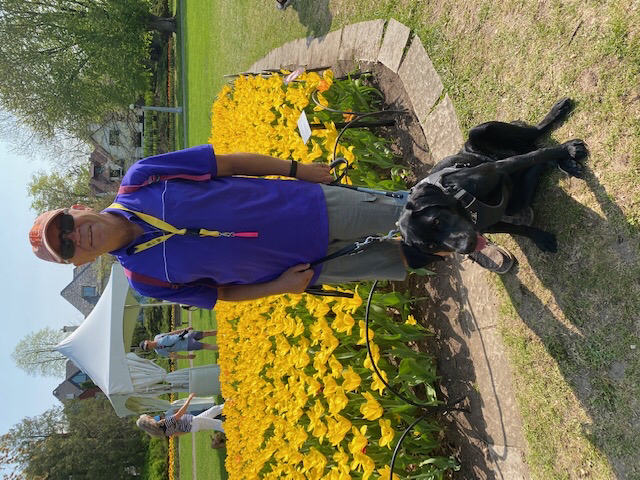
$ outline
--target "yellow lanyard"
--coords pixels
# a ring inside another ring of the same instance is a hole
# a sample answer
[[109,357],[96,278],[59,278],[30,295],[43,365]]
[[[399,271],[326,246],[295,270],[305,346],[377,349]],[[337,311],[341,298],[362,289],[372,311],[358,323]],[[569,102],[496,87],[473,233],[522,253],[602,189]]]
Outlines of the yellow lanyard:
[[185,228],[179,229],[164,221],[150,215],[132,210],[118,203],[113,203],[107,208],[112,208],[130,212],[148,224],[165,232],[165,235],[160,236],[146,242],[140,244],[135,247],[134,253],[138,253],[166,241],[174,235],[189,235],[198,236],[221,237],[239,237],[254,238],[258,236],[258,232],[221,232],[216,230],[212,230],[193,228]]

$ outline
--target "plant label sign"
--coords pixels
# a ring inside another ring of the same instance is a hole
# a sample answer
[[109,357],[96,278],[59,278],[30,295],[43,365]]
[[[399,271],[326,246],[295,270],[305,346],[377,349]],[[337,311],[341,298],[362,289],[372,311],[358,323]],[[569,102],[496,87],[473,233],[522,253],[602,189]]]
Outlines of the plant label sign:
[[298,129],[301,137],[304,143],[307,143],[311,136],[311,128],[305,113],[303,110],[297,122]]
[[283,78],[283,83],[286,85],[293,81],[306,70],[303,68],[298,68]]

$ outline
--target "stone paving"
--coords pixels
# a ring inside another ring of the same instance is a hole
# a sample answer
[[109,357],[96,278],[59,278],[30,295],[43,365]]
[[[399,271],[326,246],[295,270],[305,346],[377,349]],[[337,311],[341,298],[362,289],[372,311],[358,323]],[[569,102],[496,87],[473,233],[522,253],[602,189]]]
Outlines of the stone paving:
[[[418,36],[411,37],[409,28],[393,19],[386,22],[380,19],[350,25],[318,38],[302,38],[288,43],[274,50],[251,66],[248,71],[258,73],[266,69],[332,67],[341,61],[354,61],[379,62],[397,75],[407,93],[422,128],[434,162],[457,151],[464,142],[451,99],[444,91],[442,82]],[[458,319],[450,326],[472,362],[477,390],[470,403],[471,415],[459,415],[457,420],[464,430],[478,434],[483,445],[482,459],[486,464],[476,470],[475,478],[517,480],[530,478],[529,470],[524,459],[526,446],[522,433],[522,420],[514,398],[511,370],[497,329],[498,319],[498,303],[486,277],[491,274],[470,262],[452,259],[459,273],[451,280],[466,286],[466,294],[461,303],[455,307],[459,312]],[[473,425],[479,417],[483,424],[480,430]]]

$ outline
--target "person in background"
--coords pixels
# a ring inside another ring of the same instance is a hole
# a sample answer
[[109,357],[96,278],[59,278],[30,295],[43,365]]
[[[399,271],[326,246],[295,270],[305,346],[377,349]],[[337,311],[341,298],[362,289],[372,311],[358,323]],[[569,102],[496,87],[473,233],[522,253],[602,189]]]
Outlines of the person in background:
[[181,351],[214,350],[218,349],[217,345],[200,342],[204,337],[216,336],[217,330],[203,331],[194,331],[191,326],[185,329],[180,329],[165,333],[161,333],[155,336],[153,340],[145,340],[140,343],[140,349],[147,351],[153,348],[157,354],[166,357],[173,359],[194,359],[196,354],[183,355],[176,353]]
[[181,408],[175,414],[166,416],[157,420],[150,416],[145,414],[141,415],[136,422],[136,425],[152,437],[167,437],[206,430],[213,430],[224,433],[223,422],[217,418],[222,412],[224,405],[216,405],[195,416],[187,412],[188,405],[195,396],[192,392]]

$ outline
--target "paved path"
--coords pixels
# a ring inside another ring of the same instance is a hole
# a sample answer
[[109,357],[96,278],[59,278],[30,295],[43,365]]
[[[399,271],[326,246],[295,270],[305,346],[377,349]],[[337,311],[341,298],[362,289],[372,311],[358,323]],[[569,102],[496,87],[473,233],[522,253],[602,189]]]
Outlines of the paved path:
[[[498,322],[498,306],[493,293],[486,277],[491,274],[467,261],[461,263],[454,260],[449,266],[450,281],[458,285],[455,289],[460,295],[449,297],[450,338],[454,339],[459,353],[453,357],[454,363],[464,356],[473,371],[467,372],[473,379],[476,392],[471,399],[469,415],[460,415],[455,419],[460,431],[480,443],[482,451],[474,455],[473,475],[459,478],[519,480],[531,478],[524,457],[525,442],[522,436],[522,421],[514,399],[511,372],[496,326]],[[350,25],[319,38],[303,38],[292,41],[272,51],[250,67],[249,71],[258,73],[266,69],[293,68],[300,66],[313,67],[334,67],[343,62],[378,62],[398,76],[410,100],[434,161],[456,152],[464,142],[454,107],[419,37],[412,36],[408,27],[392,19],[387,22],[380,19]],[[460,460],[463,464],[468,457],[462,449]]]

